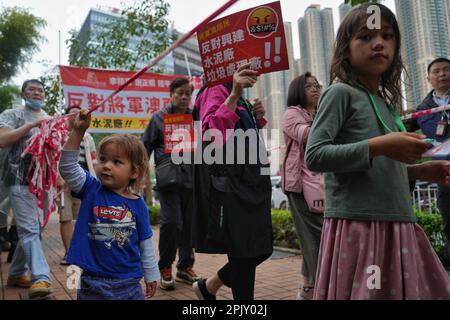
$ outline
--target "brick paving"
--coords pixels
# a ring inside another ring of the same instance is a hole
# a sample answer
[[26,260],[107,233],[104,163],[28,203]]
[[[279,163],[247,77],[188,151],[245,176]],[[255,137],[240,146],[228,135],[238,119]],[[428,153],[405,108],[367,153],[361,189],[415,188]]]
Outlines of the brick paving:
[[[291,300],[295,299],[300,278],[299,272],[301,263],[301,256],[291,256],[279,259],[268,259],[257,268],[255,291],[255,300]],[[68,278],[67,267],[59,264],[64,254],[64,250],[59,232],[58,216],[54,215],[43,233],[43,246],[52,273],[54,293],[49,299],[60,300],[76,300],[76,290],[70,290],[67,286]],[[28,300],[27,289],[14,288],[6,286],[8,266],[6,262],[7,254],[1,252],[0,277],[0,300]],[[196,263],[194,267],[197,274],[206,277],[210,277],[221,267],[226,263],[227,259],[225,255],[205,254],[196,254]],[[196,296],[189,285],[182,283],[176,282],[176,289],[172,291],[165,291],[158,288],[156,293],[152,300],[197,300]],[[230,288],[222,287],[217,294],[218,300],[233,300]],[[154,233],[153,239],[156,250],[159,236],[158,227],[153,227]]]

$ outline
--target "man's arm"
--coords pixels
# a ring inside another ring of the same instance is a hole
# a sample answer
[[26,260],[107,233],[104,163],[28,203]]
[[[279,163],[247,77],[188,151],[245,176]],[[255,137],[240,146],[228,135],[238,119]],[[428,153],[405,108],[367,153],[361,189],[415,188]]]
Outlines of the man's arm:
[[4,148],[12,145],[16,143],[21,139],[33,128],[39,126],[42,120],[37,120],[39,121],[30,122],[25,124],[19,128],[15,129],[7,128],[0,128],[0,148]]

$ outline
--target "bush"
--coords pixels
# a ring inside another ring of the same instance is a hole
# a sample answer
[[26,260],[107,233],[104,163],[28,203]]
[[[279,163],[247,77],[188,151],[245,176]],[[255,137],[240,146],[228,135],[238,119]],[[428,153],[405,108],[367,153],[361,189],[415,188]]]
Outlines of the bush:
[[160,207],[158,206],[149,206],[148,209],[149,209],[150,223],[152,225],[159,225],[160,223]]
[[418,224],[420,225],[426,234],[441,261],[446,268],[450,268],[450,256],[448,250],[448,246],[446,238],[442,230],[442,217],[440,213],[432,212],[433,213],[426,212],[416,211],[416,216],[418,220]]
[[300,249],[298,239],[292,219],[290,212],[285,210],[277,210],[273,209],[272,212],[272,219],[274,239],[274,245],[276,246],[296,249]]

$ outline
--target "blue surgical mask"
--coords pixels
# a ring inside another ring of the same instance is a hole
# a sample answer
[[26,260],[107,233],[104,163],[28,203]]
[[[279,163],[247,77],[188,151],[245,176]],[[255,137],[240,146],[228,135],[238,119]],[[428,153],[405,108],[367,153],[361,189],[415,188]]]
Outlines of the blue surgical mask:
[[42,109],[45,105],[45,102],[41,100],[32,99],[29,99],[25,100],[25,105],[30,108],[37,111]]

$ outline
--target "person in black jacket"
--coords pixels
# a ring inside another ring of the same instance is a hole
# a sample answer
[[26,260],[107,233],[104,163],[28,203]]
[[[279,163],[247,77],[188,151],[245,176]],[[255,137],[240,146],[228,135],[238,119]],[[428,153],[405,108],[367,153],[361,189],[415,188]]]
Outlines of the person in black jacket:
[[[433,89],[427,96],[421,104],[417,107],[417,111],[421,111],[435,108],[441,106],[450,104],[450,60],[446,58],[437,58],[428,65],[428,76],[427,78]],[[427,137],[427,138],[434,139],[439,142],[447,141],[450,137],[450,110],[444,112],[432,114],[421,117],[416,120],[410,120],[408,124],[409,126],[409,131],[414,131],[420,128]],[[450,188],[438,184],[438,195],[437,206],[443,217],[444,228],[444,232],[448,241],[450,242]]]
[[[176,257],[177,249],[179,257],[177,267],[176,280],[190,284],[200,279],[196,274],[193,269],[195,259],[191,241],[192,197],[191,172],[191,166],[180,164],[181,181],[176,187],[162,190],[158,185],[163,182],[157,180],[158,195],[161,206],[160,217],[159,252],[160,257],[159,266],[161,275],[160,286],[162,290],[173,290],[175,286],[172,274],[172,265]],[[163,109],[155,113],[152,117],[144,133],[142,140],[148,152],[149,158],[153,151],[157,168],[171,160],[170,154],[165,153],[163,130],[163,115],[168,114],[191,114],[189,107],[193,90],[193,87],[186,78],[177,78],[170,84],[170,91],[171,103]]]
[[[252,87],[257,82],[257,73],[249,69],[249,64],[241,67],[234,74],[233,83],[206,88],[198,95],[194,109],[194,119],[201,121],[205,149],[203,153],[205,163],[195,165],[193,182],[194,194],[193,242],[196,252],[207,253],[227,253],[228,263],[207,280],[201,279],[193,284],[193,289],[200,300],[215,300],[217,291],[224,285],[231,288],[234,300],[253,300],[254,291],[256,267],[271,256],[273,249],[273,239],[271,217],[271,182],[267,170],[266,159],[258,157],[256,162],[250,161],[252,151],[267,155],[264,146],[259,139],[240,140],[237,136],[237,132],[258,138],[259,130],[267,123],[264,118],[265,109],[260,100],[255,99],[252,105],[242,98],[244,88]],[[214,149],[214,155],[218,161],[222,153],[225,157],[224,161],[206,162],[207,150]],[[222,134],[209,144],[205,136],[208,131]],[[244,161],[236,161],[240,156]],[[227,132],[235,134],[227,136]]]

